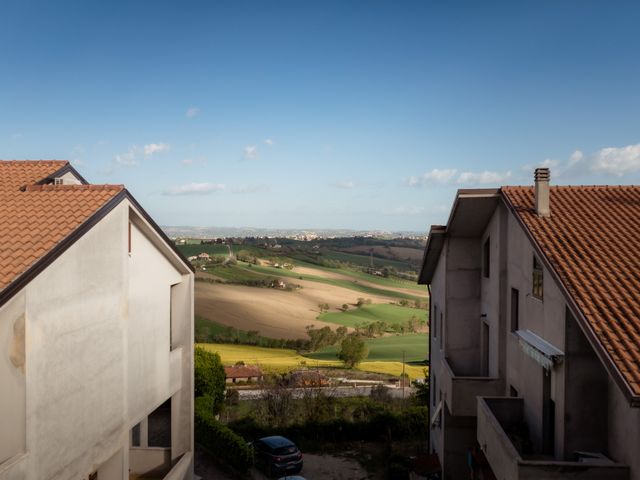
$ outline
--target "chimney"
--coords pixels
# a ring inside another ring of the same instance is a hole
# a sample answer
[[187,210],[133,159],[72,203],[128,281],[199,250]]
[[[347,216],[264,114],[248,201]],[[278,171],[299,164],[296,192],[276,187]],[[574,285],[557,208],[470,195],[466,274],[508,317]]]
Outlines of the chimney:
[[549,192],[550,170],[547,168],[536,168],[534,176],[535,184],[535,209],[539,217],[550,217],[550,197]]

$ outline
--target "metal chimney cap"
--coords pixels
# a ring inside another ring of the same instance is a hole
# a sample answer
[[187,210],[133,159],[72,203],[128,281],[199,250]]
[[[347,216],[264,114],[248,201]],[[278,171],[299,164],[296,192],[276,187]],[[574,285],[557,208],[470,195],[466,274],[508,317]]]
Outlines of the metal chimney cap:
[[550,169],[548,168],[544,168],[540,167],[535,169],[534,177],[535,181],[549,181],[550,179]]

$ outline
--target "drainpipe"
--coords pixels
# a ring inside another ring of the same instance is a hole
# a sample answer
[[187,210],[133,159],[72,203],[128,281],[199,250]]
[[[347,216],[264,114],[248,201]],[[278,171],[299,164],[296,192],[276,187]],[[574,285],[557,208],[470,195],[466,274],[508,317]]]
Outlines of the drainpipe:
[[[429,333],[428,346],[428,369],[429,375],[426,381],[428,381],[429,389],[428,409],[429,413],[428,418],[431,419],[430,408],[432,404],[431,399],[431,365],[432,325],[432,319],[431,315],[432,311],[431,304],[432,301],[430,284],[427,284],[427,288],[429,297],[428,302]],[[431,426],[429,422],[427,432],[427,453],[430,454],[430,434]]]

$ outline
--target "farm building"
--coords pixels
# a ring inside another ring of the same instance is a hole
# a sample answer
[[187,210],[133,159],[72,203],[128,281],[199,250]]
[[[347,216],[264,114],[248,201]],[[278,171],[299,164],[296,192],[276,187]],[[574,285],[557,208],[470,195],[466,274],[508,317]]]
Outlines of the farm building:
[[255,366],[236,365],[236,366],[224,366],[226,381],[226,383],[249,382],[262,380],[263,374],[259,367]]
[[440,459],[443,479],[473,478],[522,479],[585,479],[640,480],[640,254],[640,186],[549,186],[549,170],[536,169],[534,185],[458,191],[447,225],[431,227],[419,281],[430,286],[430,450]]
[[168,238],[122,185],[90,185],[67,161],[0,161],[0,350],[0,480],[78,479],[121,480],[148,474],[157,479],[182,480],[193,478],[193,271]]
[[197,256],[198,259],[203,260],[208,260],[210,259],[210,255],[204,251]]

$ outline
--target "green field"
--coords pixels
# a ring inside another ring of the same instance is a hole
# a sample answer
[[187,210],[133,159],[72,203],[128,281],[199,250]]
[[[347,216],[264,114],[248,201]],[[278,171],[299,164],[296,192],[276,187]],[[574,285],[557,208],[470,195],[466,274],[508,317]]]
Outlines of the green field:
[[[290,349],[280,349],[230,344],[215,344],[207,343],[197,345],[220,355],[223,364],[232,365],[240,361],[250,364],[260,365],[264,370],[281,373],[305,366],[310,367],[325,367],[342,368],[342,362],[335,360],[317,359],[301,355]],[[374,360],[362,362],[357,368],[362,371],[398,376],[402,373],[403,367],[402,362],[387,360],[382,361]],[[405,371],[411,379],[424,377],[423,366],[404,365]]]
[[[346,263],[349,263],[363,267],[369,267],[371,263],[371,256],[365,255],[328,250],[323,250],[319,259],[334,260]],[[399,261],[383,258],[373,257],[373,264],[375,268],[382,268],[386,266],[395,268],[399,271],[407,271],[411,270],[411,266],[406,262]]]
[[[405,362],[419,362],[427,360],[428,350],[428,336],[425,334],[407,334],[379,337],[374,339],[364,340],[369,348],[369,354],[366,361],[376,361],[401,362],[403,351],[405,352]],[[324,361],[329,361],[335,359],[340,346],[335,346],[327,347],[317,352],[307,354],[306,357]]]
[[228,249],[226,245],[220,244],[188,244],[186,245],[178,245],[177,247],[180,252],[186,257],[193,256],[197,255],[201,253],[207,253],[210,255],[228,255]]
[[347,267],[333,268],[295,259],[292,259],[291,262],[298,266],[302,266],[332,273],[339,273],[353,278],[357,280],[362,280],[382,286],[388,286],[398,288],[411,289],[426,294],[426,286],[422,285],[418,285],[415,281],[406,280],[396,277],[383,277],[374,275],[352,268]]
[[[249,245],[232,245],[232,249],[236,254],[243,250],[256,257],[272,259],[281,263],[288,263],[333,273],[339,273],[354,279],[353,281],[347,280],[332,280],[307,274],[305,280],[318,281],[324,281],[339,286],[356,290],[365,293],[376,294],[375,287],[356,285],[359,279],[383,287],[394,287],[415,290],[417,295],[426,295],[426,288],[411,281],[393,277],[383,277],[369,274],[354,268],[345,267],[339,268],[331,268],[312,262],[310,256],[292,253],[291,256],[282,255],[275,251]],[[213,255],[228,255],[228,249],[226,245],[218,244],[186,244],[177,247],[186,256],[192,256],[204,252]],[[369,256],[333,251],[325,251],[323,254],[314,258],[340,261],[363,267],[369,267]],[[374,257],[374,264],[378,269],[388,265],[401,270],[406,270],[407,265],[401,262]],[[397,293],[390,295],[396,298],[416,299],[410,295],[405,295]],[[278,272],[263,272],[270,274],[275,274]],[[289,276],[298,275],[293,272]]]
[[409,320],[413,315],[426,323],[427,313],[425,309],[418,309],[400,306],[392,304],[372,304],[363,306],[343,312],[322,313],[317,319],[327,322],[343,325],[349,327],[355,327],[359,325],[380,321],[384,321],[390,324],[399,324]]
[[239,263],[234,265],[232,264],[225,265],[221,264],[210,265],[206,266],[206,273],[214,275],[230,282],[236,282],[241,283],[254,280],[259,281],[268,281],[276,279],[278,276],[270,275],[266,275],[261,272],[257,271],[252,267],[247,267],[246,264]]
[[246,331],[220,324],[199,316],[195,316],[194,326],[196,337],[202,337],[220,335],[226,336],[230,338],[235,338],[240,343],[249,341],[250,335]]
[[315,275],[303,274],[288,270],[265,266],[253,266],[252,269],[259,272],[276,276],[289,277],[312,281],[331,285],[348,289],[367,294],[385,296],[393,298],[402,298],[415,301],[424,301],[426,298],[414,295],[363,285],[355,281],[339,279],[334,279],[326,278]]

